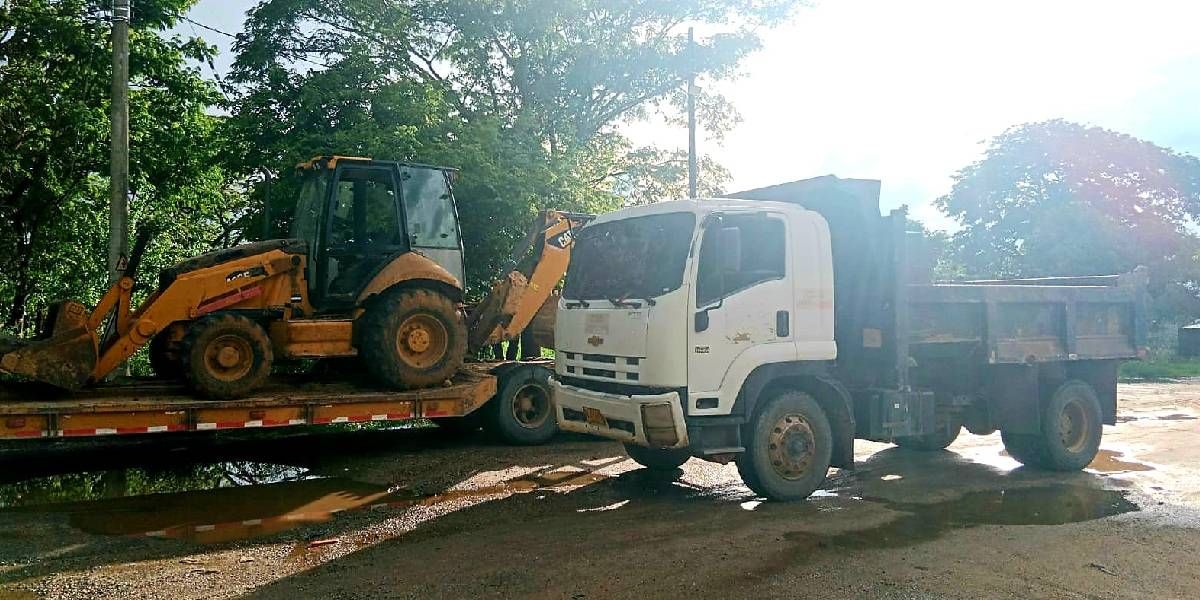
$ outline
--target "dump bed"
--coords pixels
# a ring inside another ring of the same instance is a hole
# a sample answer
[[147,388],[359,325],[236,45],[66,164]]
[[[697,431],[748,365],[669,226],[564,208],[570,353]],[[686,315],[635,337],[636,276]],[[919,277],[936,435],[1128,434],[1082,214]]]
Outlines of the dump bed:
[[497,390],[497,379],[490,372],[493,365],[468,363],[447,386],[408,391],[398,391],[343,382],[317,383],[298,378],[276,377],[251,397],[227,401],[198,400],[180,385],[151,380],[139,380],[101,385],[70,394],[35,385],[0,387],[0,439],[72,437],[278,427],[465,416],[483,405]]
[[975,353],[993,364],[1079,360],[1135,358],[1144,332],[1143,309],[1144,280],[1140,272],[1117,276],[979,281],[948,284],[912,285],[908,287],[909,353],[918,356],[934,356],[947,353]]

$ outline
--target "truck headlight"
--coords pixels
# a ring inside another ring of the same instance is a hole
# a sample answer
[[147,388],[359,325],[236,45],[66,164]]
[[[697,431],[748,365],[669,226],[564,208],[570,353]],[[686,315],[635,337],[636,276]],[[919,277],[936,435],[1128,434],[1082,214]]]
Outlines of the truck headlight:
[[672,447],[678,443],[679,439],[677,435],[670,405],[665,403],[644,405],[641,409],[643,426],[648,443],[653,447]]

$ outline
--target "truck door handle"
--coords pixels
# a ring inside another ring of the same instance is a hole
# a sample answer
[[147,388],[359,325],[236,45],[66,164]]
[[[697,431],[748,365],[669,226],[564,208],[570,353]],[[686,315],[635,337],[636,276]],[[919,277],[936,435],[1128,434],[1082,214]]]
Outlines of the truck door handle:
[[780,310],[776,312],[776,333],[777,337],[788,337],[790,334],[790,325],[789,312],[786,310]]

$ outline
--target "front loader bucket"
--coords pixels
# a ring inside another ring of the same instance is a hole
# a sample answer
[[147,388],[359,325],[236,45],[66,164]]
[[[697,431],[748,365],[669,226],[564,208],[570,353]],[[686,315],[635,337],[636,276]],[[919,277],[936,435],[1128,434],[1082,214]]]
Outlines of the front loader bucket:
[[79,389],[89,380],[98,359],[97,341],[86,327],[74,327],[45,340],[25,341],[6,340],[0,346],[0,372],[10,373],[71,390]]

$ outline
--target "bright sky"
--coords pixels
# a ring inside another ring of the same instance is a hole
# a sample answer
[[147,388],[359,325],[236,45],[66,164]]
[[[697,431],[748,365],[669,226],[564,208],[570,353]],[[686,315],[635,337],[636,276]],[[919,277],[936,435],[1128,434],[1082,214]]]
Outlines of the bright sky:
[[[907,204],[913,216],[938,229],[951,225],[932,207],[932,200],[949,190],[951,174],[980,157],[983,141],[1016,124],[1059,117],[1113,129],[1200,156],[1200,38],[1195,32],[1200,16],[1200,3],[1167,0],[1115,1],[813,0],[812,6],[800,9],[791,22],[766,34],[763,49],[745,62],[743,78],[723,88],[744,119],[719,146],[701,136],[700,151],[713,155],[732,172],[731,191],[824,174],[882,179],[885,209]],[[190,14],[191,18],[236,33],[251,0],[201,0]],[[666,145],[673,138],[685,145],[687,132],[653,124],[638,124],[627,129],[636,142]],[[228,65],[229,40],[197,30],[224,51],[217,68]],[[184,22],[179,31],[191,34],[191,27]]]

